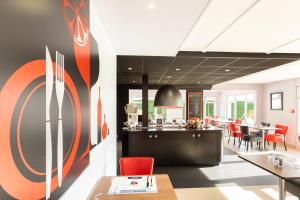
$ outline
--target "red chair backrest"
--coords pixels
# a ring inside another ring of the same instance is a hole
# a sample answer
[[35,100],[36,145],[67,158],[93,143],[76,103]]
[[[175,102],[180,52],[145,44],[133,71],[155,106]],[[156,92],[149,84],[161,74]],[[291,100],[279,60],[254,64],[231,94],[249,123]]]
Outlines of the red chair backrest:
[[120,158],[119,162],[120,168],[120,172],[121,176],[141,175],[152,175],[154,162],[154,158],[150,157],[122,157],[124,158]]
[[235,122],[235,124],[241,124],[242,122],[242,120],[238,119],[236,119]]
[[228,123],[228,128],[231,133],[234,133],[236,130],[236,125],[234,123],[230,123],[229,125]]
[[277,128],[281,128],[279,130],[275,130],[275,134],[277,134],[286,135],[288,130],[288,126],[277,124],[274,126]]
[[209,124],[210,118],[205,118],[204,121],[205,119],[205,124]]

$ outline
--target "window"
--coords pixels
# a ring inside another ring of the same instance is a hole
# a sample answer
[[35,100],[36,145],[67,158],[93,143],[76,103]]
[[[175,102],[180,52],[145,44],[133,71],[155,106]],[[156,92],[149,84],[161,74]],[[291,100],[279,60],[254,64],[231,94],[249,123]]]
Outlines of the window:
[[205,97],[204,100],[204,117],[213,117],[215,116],[216,104],[216,98],[214,97]]
[[242,119],[252,121],[255,119],[255,103],[256,97],[255,93],[246,93],[248,94],[233,95],[228,97],[228,117],[234,119]]
[[[174,120],[185,120],[186,116],[186,90],[180,90],[182,96],[183,102],[183,108],[170,109],[160,108],[155,108],[154,105],[154,100],[157,90],[148,90],[148,117],[152,120],[154,120],[159,117],[165,118],[163,119],[168,122],[172,122]],[[135,104],[138,109],[138,114],[142,116],[142,90],[138,89],[133,89],[129,90],[129,103],[131,103]]]

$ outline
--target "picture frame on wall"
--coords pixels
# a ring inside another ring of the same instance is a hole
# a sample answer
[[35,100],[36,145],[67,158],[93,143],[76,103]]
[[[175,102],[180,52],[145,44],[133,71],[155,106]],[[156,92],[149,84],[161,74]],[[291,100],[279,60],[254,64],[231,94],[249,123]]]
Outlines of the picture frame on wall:
[[283,110],[283,92],[273,92],[275,93],[270,93],[270,109],[273,110]]

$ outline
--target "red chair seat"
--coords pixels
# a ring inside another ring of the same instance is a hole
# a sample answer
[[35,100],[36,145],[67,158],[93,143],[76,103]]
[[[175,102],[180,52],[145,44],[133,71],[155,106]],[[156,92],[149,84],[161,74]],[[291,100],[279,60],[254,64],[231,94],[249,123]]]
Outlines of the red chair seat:
[[280,135],[268,134],[269,135],[265,135],[265,140],[271,142],[283,142],[284,140],[284,136]]
[[234,134],[233,138],[234,137],[242,138],[240,137],[242,137],[242,133],[240,131],[235,131]]
[[154,158],[150,157],[122,157],[124,158],[120,158],[119,162],[120,166],[120,172],[121,176],[141,175],[152,175],[154,162]]

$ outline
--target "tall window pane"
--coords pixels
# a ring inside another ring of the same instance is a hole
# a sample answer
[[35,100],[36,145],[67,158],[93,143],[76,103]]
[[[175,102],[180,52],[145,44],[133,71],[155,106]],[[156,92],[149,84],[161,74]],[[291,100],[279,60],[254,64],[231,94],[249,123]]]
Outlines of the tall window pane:
[[239,119],[243,119],[245,114],[245,101],[237,101],[237,112],[236,110],[237,115],[236,118]]

